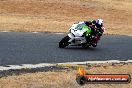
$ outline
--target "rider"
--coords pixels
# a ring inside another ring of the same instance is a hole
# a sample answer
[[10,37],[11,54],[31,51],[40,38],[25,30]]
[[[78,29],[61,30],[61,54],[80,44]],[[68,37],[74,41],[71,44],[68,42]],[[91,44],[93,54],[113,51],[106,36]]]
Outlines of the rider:
[[[91,21],[86,21],[84,22],[92,30],[89,32],[89,34],[87,34],[87,31],[89,31],[89,30],[86,30],[86,32],[84,33],[84,36],[86,39],[87,42],[91,42],[90,40],[93,40],[94,41],[93,46],[96,46],[97,45],[97,42],[100,39],[100,36],[102,36],[103,32],[104,32],[103,21],[102,19],[92,20]],[[92,37],[94,37],[92,38]],[[87,35],[86,34],[87,34]]]
[[95,30],[96,29],[98,34],[100,35],[98,36],[102,36],[103,33],[105,28],[103,27],[103,23],[104,23],[102,19],[96,19],[98,20],[93,20],[92,23],[96,26]]
[[96,41],[94,42],[98,42],[99,39],[100,41],[100,38],[102,35],[105,29],[103,26],[103,22],[104,23],[102,19],[96,19],[98,20],[93,20],[92,22],[95,26],[96,31],[96,35],[94,40]]

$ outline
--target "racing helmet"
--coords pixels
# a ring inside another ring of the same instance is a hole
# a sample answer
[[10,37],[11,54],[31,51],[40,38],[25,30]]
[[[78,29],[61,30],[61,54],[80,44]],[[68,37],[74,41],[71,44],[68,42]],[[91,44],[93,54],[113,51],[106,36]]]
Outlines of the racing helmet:
[[102,19],[97,19],[97,24],[101,26],[102,27],[104,22],[103,21]]

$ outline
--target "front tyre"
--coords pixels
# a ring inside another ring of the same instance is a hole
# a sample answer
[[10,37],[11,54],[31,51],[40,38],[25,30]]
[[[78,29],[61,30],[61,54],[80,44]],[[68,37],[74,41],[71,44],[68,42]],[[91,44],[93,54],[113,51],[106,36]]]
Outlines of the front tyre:
[[69,36],[65,36],[59,43],[59,48],[64,48],[70,44],[68,42],[69,40],[70,39]]

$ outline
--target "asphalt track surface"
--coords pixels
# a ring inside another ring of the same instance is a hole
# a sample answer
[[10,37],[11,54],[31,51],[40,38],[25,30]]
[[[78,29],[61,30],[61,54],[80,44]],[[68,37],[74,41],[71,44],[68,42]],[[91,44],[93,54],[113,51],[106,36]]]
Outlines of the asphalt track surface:
[[13,65],[30,64],[49,63],[55,63],[74,62],[93,61],[113,60],[132,60],[132,36],[111,35],[104,35],[101,39],[96,48],[91,47],[87,49],[83,49],[82,47],[74,46],[70,46],[66,48],[62,49],[58,48],[58,43],[66,34],[45,33],[38,33],[20,32],[0,32],[0,66]]

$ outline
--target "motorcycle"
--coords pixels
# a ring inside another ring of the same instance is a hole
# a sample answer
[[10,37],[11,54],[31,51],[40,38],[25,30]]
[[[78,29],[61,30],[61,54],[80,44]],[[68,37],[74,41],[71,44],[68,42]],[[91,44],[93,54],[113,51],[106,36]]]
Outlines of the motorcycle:
[[[62,39],[59,43],[59,48],[64,48],[70,45],[73,46],[82,46],[83,48],[87,48],[91,46],[96,47],[97,45],[97,40],[101,39],[100,38],[99,36],[94,37],[96,36],[90,36],[90,33],[87,35],[91,37],[88,38],[88,41],[87,41],[85,36],[83,35],[87,32],[84,30],[82,30],[82,27],[86,25],[84,22],[80,22],[78,23],[74,23],[69,30],[69,31],[68,35],[63,38]],[[92,30],[90,29],[89,29],[90,31]]]

